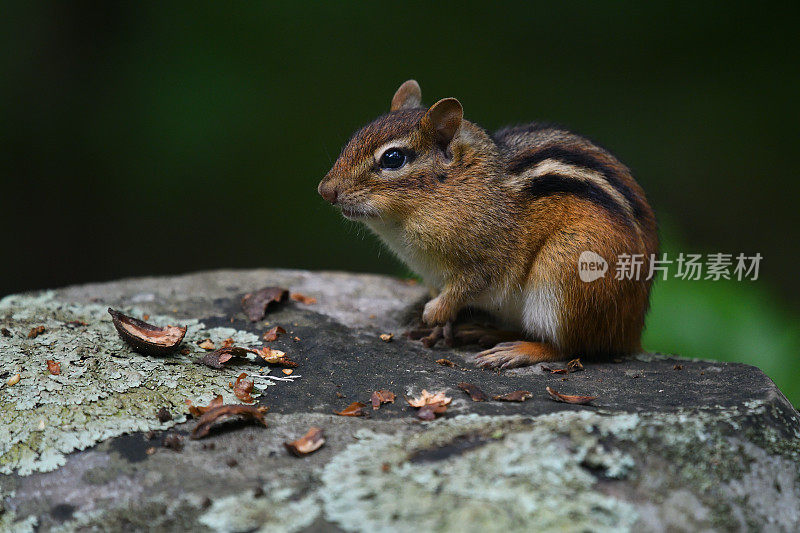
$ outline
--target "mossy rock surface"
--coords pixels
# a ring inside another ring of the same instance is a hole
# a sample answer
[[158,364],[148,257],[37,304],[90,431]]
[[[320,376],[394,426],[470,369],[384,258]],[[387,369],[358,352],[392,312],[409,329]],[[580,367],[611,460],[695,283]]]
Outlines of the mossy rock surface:
[[[427,295],[423,287],[380,276],[277,270],[207,272],[176,277],[125,280],[7,297],[0,301],[0,363],[0,531],[125,531],[141,529],[164,531],[531,531],[712,531],[749,530],[792,531],[800,529],[800,416],[762,372],[751,366],[646,354],[616,362],[584,363],[586,370],[564,376],[539,366],[502,372],[475,370],[472,349],[426,348],[403,337],[404,321]],[[193,426],[184,400],[202,404],[221,393],[229,403],[236,401],[228,385],[242,372],[258,376],[257,403],[269,407],[268,428],[232,423],[200,441],[188,439]],[[193,363],[203,352],[196,342],[209,337],[218,344],[230,337],[243,346],[261,346],[260,335],[276,324],[289,331],[272,344],[300,364],[291,375],[244,361],[219,371]],[[160,324],[187,325],[186,353],[158,359],[135,354],[118,337],[105,310],[110,306]],[[238,305],[243,293],[274,284],[317,298],[315,305],[291,301],[275,308],[260,322],[250,323]],[[420,422],[402,398],[422,391],[445,391],[454,399],[446,415],[432,422]],[[300,437],[311,425],[325,429],[326,445],[305,459],[289,456],[282,443]],[[332,415],[355,400],[368,403],[372,390],[392,390],[399,398],[361,419]],[[457,386],[460,381],[475,384],[491,396],[517,390],[530,390],[534,396],[524,403],[473,402]],[[544,390],[547,385],[563,393],[598,396],[591,406],[553,402]],[[184,438],[181,452],[162,447],[165,438],[174,434]],[[61,375],[49,374],[46,360],[61,362]],[[166,406],[173,420],[159,421],[155,413]],[[42,334],[29,339],[30,329],[45,326]],[[380,340],[381,333],[395,333],[391,343]],[[12,386],[4,383],[17,373],[22,378]],[[455,368],[435,363],[448,358]]]

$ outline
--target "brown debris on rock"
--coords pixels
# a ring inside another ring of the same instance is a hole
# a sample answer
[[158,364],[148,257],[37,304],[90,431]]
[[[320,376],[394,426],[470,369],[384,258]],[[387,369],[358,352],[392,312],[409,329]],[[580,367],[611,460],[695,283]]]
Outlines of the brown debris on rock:
[[178,452],[182,451],[184,445],[182,437],[178,435],[173,433],[168,436],[163,440],[162,445],[164,447],[172,450]]
[[246,405],[229,404],[227,405],[222,405],[210,409],[200,416],[197,424],[191,433],[191,439],[199,439],[207,437],[212,427],[219,422],[235,417],[267,427],[264,417],[265,408]]
[[289,442],[285,442],[284,445],[290,453],[298,457],[304,456],[314,452],[320,448],[325,442],[322,429],[317,427],[311,427],[305,435],[295,441]]
[[47,360],[46,362],[48,370],[51,375],[60,375],[61,371],[61,364],[53,360]]
[[488,400],[488,396],[478,387],[476,385],[464,382],[460,382],[458,385],[459,389],[465,392],[471,397],[472,401],[481,402]]
[[494,395],[493,400],[499,401],[514,402],[522,402],[532,397],[532,393],[528,391],[518,390],[506,394],[495,396]]
[[233,391],[237,398],[246,403],[254,403],[255,400],[251,396],[254,386],[254,381],[251,379],[247,379],[247,373],[241,373],[232,385]]
[[364,408],[368,406],[360,402],[354,402],[341,411],[334,411],[334,415],[335,414],[342,416],[366,416],[366,411]]
[[143,321],[133,318],[109,307],[108,311],[111,317],[120,337],[135,351],[143,355],[160,356],[171,354],[177,350],[186,333],[187,328],[174,326],[158,327]]
[[413,398],[406,398],[407,403],[411,406],[417,408],[417,417],[425,421],[433,420],[438,414],[442,414],[447,411],[447,406],[451,403],[452,398],[446,396],[446,392],[442,391],[435,394],[431,394],[426,390],[422,390],[420,396]]
[[386,390],[379,390],[373,392],[371,396],[371,402],[373,410],[378,410],[381,404],[388,403],[394,403],[396,396],[393,392]]
[[223,403],[223,398],[221,394],[219,394],[213,399],[212,399],[208,406],[196,406],[188,399],[184,400],[188,407],[189,412],[193,417],[198,418],[203,414],[212,409],[221,406]]
[[568,362],[565,368],[552,369],[547,367],[541,367],[545,370],[549,371],[554,374],[568,374],[570,373],[585,370],[579,358],[578,359],[574,359]]
[[273,304],[285,302],[289,294],[288,290],[280,287],[266,287],[254,292],[249,293],[244,295],[241,301],[241,307],[251,322],[255,322],[263,319],[267,312],[269,307]]
[[223,369],[225,364],[233,358],[236,357],[246,359],[249,353],[254,353],[254,350],[246,348],[232,346],[230,347],[224,347],[207,353],[196,361],[198,362],[215,369]]
[[552,399],[556,401],[573,404],[577,404],[584,405],[589,403],[597,398],[596,396],[590,396],[568,395],[562,394],[557,392],[548,386],[546,390]]
[[291,293],[291,299],[300,303],[307,305],[312,305],[317,303],[317,298],[310,297],[300,293]]
[[280,334],[285,334],[286,330],[280,326],[274,326],[262,335],[262,339],[266,342],[272,342],[277,340]]
[[32,339],[33,339],[44,333],[47,329],[45,327],[40,325],[41,326],[32,327],[27,336],[27,338]]
[[162,423],[165,423],[172,420],[173,418],[170,412],[166,407],[162,406],[156,414],[156,418]]
[[211,351],[216,349],[215,343],[209,338],[208,338],[198,342],[198,346],[203,349]]
[[285,352],[267,347],[263,347],[258,349],[254,349],[253,353],[262,359],[265,363],[290,368],[294,368],[299,365],[295,362],[290,360]]

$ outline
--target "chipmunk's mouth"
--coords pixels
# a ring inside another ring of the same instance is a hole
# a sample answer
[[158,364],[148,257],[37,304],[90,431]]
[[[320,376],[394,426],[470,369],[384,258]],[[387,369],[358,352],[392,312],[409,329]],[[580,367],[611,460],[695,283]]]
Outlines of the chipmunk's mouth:
[[358,206],[342,205],[340,206],[343,217],[352,220],[363,220],[376,217],[378,214],[375,210],[367,206]]

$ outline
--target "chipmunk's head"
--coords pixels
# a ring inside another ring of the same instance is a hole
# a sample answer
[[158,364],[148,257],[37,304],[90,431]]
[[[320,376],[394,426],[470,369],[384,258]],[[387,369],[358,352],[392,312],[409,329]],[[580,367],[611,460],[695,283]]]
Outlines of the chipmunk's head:
[[374,218],[402,220],[424,203],[429,204],[437,189],[446,179],[453,161],[452,144],[462,130],[463,109],[458,100],[451,98],[442,99],[428,109],[421,107],[421,89],[416,81],[408,80],[399,87],[392,100],[390,112],[357,131],[343,149],[335,164],[318,186],[318,191],[323,198],[340,207],[345,217],[367,221]]

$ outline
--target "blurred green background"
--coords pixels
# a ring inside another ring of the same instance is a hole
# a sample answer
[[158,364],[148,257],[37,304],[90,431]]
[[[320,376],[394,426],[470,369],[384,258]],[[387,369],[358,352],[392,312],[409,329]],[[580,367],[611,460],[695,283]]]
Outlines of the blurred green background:
[[662,3],[577,2],[508,4],[463,1],[455,3],[162,3],[6,2],[0,18],[0,251],[0,294],[127,276],[175,273],[225,267],[286,267],[381,272],[404,275],[406,271],[365,232],[344,221],[317,196],[315,187],[353,130],[386,110],[395,88],[408,77],[419,79],[427,104],[447,95],[460,98],[468,118],[491,130],[510,122],[556,121],[602,142],[633,168],[659,216],[665,252],[762,253],[761,278],[755,282],[658,282],[644,342],[647,349],[696,357],[748,362],[762,367],[797,405],[800,401],[800,338],[797,228],[798,216],[798,44],[795,13],[753,3],[692,3],[679,8]]

